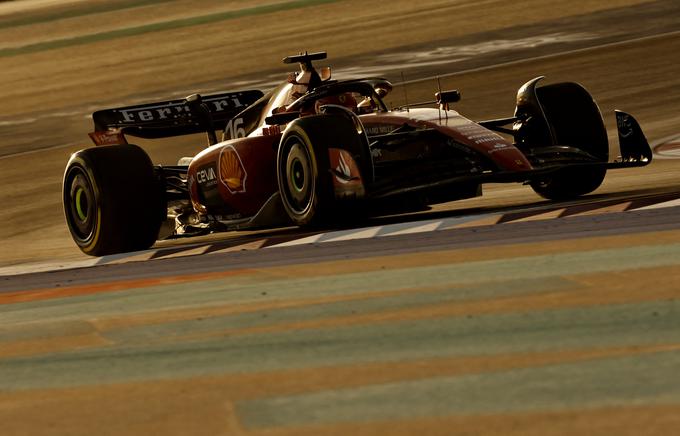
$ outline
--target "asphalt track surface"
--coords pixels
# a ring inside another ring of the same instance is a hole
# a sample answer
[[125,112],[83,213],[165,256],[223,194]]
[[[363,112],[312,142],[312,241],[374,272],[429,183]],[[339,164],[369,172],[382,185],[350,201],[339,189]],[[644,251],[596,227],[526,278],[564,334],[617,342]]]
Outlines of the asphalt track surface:
[[[539,200],[526,186],[490,185],[485,197],[442,206],[418,214],[377,219],[354,228],[309,232],[292,229],[213,235],[189,241],[164,241],[148,252],[94,261],[70,252],[59,238],[48,244],[49,257],[38,248],[21,251],[18,237],[3,236],[3,245],[16,249],[14,262],[7,253],[0,277],[0,418],[3,434],[432,434],[671,434],[680,429],[680,319],[677,312],[680,293],[680,178],[672,144],[680,129],[678,114],[678,37],[673,28],[680,14],[675,3],[661,1],[605,10],[578,17],[552,18],[499,30],[407,45],[384,53],[401,63],[433,45],[462,58],[445,82],[469,84],[480,106],[467,102],[460,112],[485,119],[498,104],[488,82],[509,89],[520,77],[549,73],[561,80],[573,75],[589,87],[605,112],[620,103],[637,116],[652,141],[666,144],[665,156],[647,168],[611,172],[601,190],[577,202],[553,203]],[[2,159],[4,171],[30,159],[50,161],[74,149],[65,128],[65,146]],[[408,78],[440,74],[440,59],[429,53],[407,70]],[[409,99],[419,100],[432,86],[408,84]],[[520,41],[516,47],[490,51],[484,41]],[[31,136],[20,123],[7,128],[30,146]],[[564,35],[557,46],[539,43],[555,33]],[[352,60],[369,69],[370,53]],[[20,274],[45,264],[51,272]],[[99,263],[86,268],[68,269],[76,262]],[[629,59],[647,63],[639,69]],[[24,238],[35,234],[26,226]]]

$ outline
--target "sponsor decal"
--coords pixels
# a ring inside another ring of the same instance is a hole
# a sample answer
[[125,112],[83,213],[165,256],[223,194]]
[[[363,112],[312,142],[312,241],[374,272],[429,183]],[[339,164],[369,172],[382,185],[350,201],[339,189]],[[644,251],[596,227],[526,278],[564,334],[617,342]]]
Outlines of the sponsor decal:
[[[120,122],[125,123],[131,123],[148,122],[179,118],[191,114],[190,107],[183,102],[170,102],[157,105],[147,105],[134,108],[117,109],[113,111],[120,113]],[[230,109],[236,109],[246,106],[239,100],[240,94],[233,94],[226,96],[203,99],[203,102],[206,103],[212,112],[218,112]]]
[[279,125],[275,125],[271,126],[266,126],[262,128],[263,137],[264,136],[273,136],[277,135],[281,133],[281,129]]
[[473,141],[476,144],[481,144],[493,142],[497,142],[501,137],[494,133],[486,131],[477,134],[467,135],[468,139]]
[[458,126],[457,130],[462,133],[465,134],[470,134],[482,132],[487,132],[487,130],[478,125],[471,122],[469,122],[464,125],[460,126]]
[[617,114],[617,125],[619,133],[622,138],[626,138],[630,136],[633,132],[633,128],[630,120],[628,115],[622,114]]
[[476,145],[494,143],[493,149],[506,148],[505,144],[498,142],[504,138],[494,132],[492,132],[476,124],[469,124],[471,125],[459,127],[457,130]]
[[92,132],[88,134],[96,146],[97,145],[110,145],[127,144],[127,141],[124,135],[120,129],[111,129],[113,130],[102,131],[98,131]]
[[217,178],[214,163],[209,164],[199,168],[196,173],[196,180],[199,185],[205,190],[214,188],[217,184]]
[[374,125],[366,127],[366,129],[367,135],[371,136],[388,134],[397,128],[399,126],[389,125]]
[[333,181],[336,198],[348,197],[352,197],[356,198],[364,196],[365,190],[358,166],[350,153],[345,150],[334,148],[328,148],[331,170],[333,177]]
[[[345,156],[343,155],[347,153],[339,153],[339,160],[338,164],[336,168],[336,178],[339,182],[344,184],[349,182],[352,178],[352,173],[346,160]],[[341,174],[345,177],[339,178],[337,174]]]
[[246,192],[246,185],[247,173],[240,157],[235,148],[231,145],[224,146],[220,152],[219,167],[220,180],[232,194]]
[[509,148],[508,144],[501,143],[497,143],[495,144],[494,144],[492,149],[488,150],[488,154],[493,154],[500,151],[503,151]]

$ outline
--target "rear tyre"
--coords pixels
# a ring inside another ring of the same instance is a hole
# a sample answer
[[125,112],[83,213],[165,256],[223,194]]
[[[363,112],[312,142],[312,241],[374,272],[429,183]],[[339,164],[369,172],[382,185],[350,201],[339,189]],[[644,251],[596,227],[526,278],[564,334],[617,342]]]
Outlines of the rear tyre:
[[161,186],[155,176],[152,163],[146,153],[140,148],[134,145],[113,145],[96,147],[78,151],[71,156],[66,168],[63,181],[63,206],[68,227],[75,242],[84,253],[94,256],[99,256],[146,249],[152,246],[158,236],[160,227],[165,215],[165,207]]
[[[588,92],[579,84],[568,82],[544,86],[536,89],[538,99],[553,132],[554,138],[557,144],[570,146],[583,150],[604,163],[608,161],[609,151],[607,135],[602,116],[598,107]],[[553,200],[560,200],[571,199],[592,192],[600,186],[606,176],[606,168],[602,166],[583,166],[563,169],[543,178],[531,182],[531,186],[537,194],[545,198]]]

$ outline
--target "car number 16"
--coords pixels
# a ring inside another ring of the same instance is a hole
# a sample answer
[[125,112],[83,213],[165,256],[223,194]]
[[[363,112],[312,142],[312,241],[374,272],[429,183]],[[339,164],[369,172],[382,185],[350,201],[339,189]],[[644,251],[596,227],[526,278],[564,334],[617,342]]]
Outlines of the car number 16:
[[239,117],[231,120],[226,125],[224,133],[224,139],[233,139],[245,137],[246,135],[245,129],[243,127],[243,119]]

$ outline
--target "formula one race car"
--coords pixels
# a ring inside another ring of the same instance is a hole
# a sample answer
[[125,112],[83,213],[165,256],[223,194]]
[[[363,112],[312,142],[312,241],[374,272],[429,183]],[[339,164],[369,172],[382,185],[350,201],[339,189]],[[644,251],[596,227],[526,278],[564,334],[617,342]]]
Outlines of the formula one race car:
[[[150,248],[158,238],[162,223],[171,223],[169,236],[187,236],[220,230],[297,225],[310,226],[328,225],[338,218],[417,209],[427,205],[480,195],[483,182],[516,182],[529,184],[540,196],[557,201],[590,193],[601,185],[607,169],[648,165],[652,159],[651,149],[634,117],[616,110],[621,155],[610,161],[607,134],[599,108],[585,89],[577,83],[561,83],[538,87],[541,76],[526,83],[518,91],[514,117],[478,122],[471,121],[448,107],[460,99],[458,90],[437,92],[434,101],[388,109],[382,99],[393,87],[386,79],[331,80],[330,67],[316,70],[311,62],[327,58],[324,52],[285,57],[284,63],[300,63],[300,71],[266,94],[256,90],[230,92],[99,111],[93,114],[95,130],[90,136],[97,146],[76,152],[70,158],[63,178],[63,202],[69,230],[83,253],[96,256]],[[140,147],[127,143],[126,135],[148,138],[159,138],[206,132],[209,146],[192,158],[181,158],[177,166],[156,166]],[[216,131],[224,132],[218,143]]]

